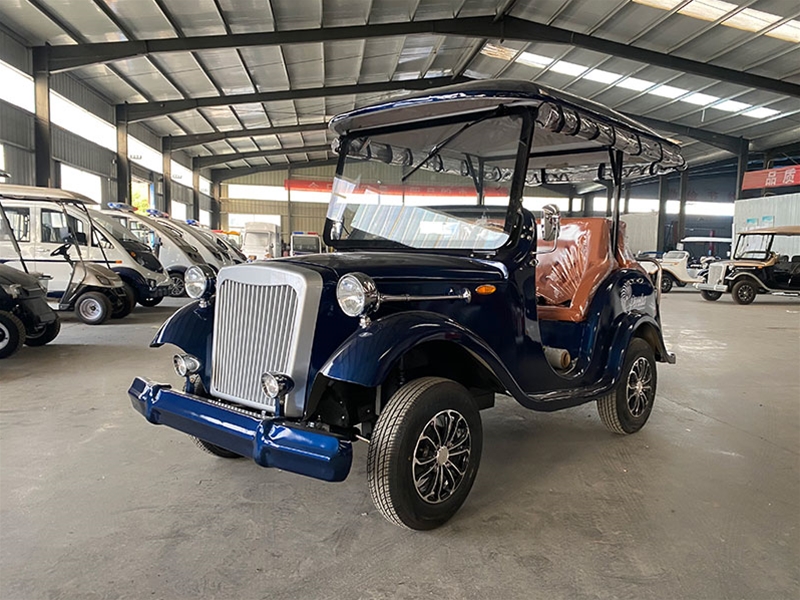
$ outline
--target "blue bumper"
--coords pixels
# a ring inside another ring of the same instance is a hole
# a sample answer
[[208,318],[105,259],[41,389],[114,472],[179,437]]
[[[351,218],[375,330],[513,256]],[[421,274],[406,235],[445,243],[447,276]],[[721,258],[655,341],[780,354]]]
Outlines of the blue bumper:
[[169,386],[136,377],[128,390],[134,408],[152,423],[165,425],[252,459],[261,466],[281,469],[327,481],[343,481],[348,475],[352,461],[352,447],[350,442],[325,432],[317,431],[276,418],[262,419],[209,403],[199,397],[174,390]]

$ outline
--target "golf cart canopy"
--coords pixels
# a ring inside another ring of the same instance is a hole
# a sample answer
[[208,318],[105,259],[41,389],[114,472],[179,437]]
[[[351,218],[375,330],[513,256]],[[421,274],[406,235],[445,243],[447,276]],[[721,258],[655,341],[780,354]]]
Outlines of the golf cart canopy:
[[771,227],[752,229],[740,232],[740,235],[769,235],[792,236],[800,236],[800,226],[779,226],[777,227]]
[[0,184],[0,198],[46,202],[80,204],[78,205],[90,206],[99,205],[96,201],[77,193],[55,188],[50,188],[26,186],[6,184]]
[[[395,130],[402,127],[417,128],[425,123],[461,117],[465,119],[504,114],[528,107],[536,112],[535,130],[525,181],[526,185],[604,181],[612,179],[610,155],[615,150],[625,155],[621,179],[626,180],[663,174],[684,169],[685,163],[678,144],[660,136],[652,130],[609,108],[567,93],[529,82],[510,80],[487,80],[455,85],[352,111],[335,117],[329,127],[340,136],[349,138],[348,155],[394,164],[413,165],[426,157],[406,147],[378,143],[368,137],[390,124]],[[421,168],[464,176],[470,169],[465,161],[452,158],[428,162]],[[511,166],[504,156],[485,165],[487,181],[502,181],[510,178]]]

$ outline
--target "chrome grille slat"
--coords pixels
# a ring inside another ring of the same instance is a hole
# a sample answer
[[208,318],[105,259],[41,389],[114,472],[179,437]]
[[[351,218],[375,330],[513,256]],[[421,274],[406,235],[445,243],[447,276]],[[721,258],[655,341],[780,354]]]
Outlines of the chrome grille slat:
[[212,388],[220,396],[263,406],[266,410],[274,411],[274,406],[268,403],[261,389],[260,376],[265,372],[289,373],[293,347],[295,342],[298,305],[297,291],[289,284],[261,285],[228,279],[220,283],[217,291],[214,351],[212,367]]

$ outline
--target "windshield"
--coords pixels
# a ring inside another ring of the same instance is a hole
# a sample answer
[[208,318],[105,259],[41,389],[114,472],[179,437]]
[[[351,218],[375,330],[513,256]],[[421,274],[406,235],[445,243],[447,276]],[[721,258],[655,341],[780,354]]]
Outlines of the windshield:
[[382,247],[391,248],[495,250],[508,240],[514,221],[507,216],[514,165],[520,145],[523,115],[508,115],[503,117],[482,118],[402,131],[378,132],[368,136],[352,138],[343,141],[347,152],[341,172],[335,179],[327,217],[327,234],[335,247]]
[[272,248],[274,235],[267,232],[253,232],[249,231],[244,234],[244,246],[249,247],[253,246],[268,249]]
[[754,234],[749,235],[741,235],[738,241],[737,248],[733,258],[737,259],[766,260],[769,256],[769,250],[773,235]]
[[136,246],[141,248],[143,246],[149,250],[146,244],[127,228],[120,224],[117,220],[106,215],[95,211],[92,215],[92,219],[96,222],[107,232],[116,239],[124,244]]

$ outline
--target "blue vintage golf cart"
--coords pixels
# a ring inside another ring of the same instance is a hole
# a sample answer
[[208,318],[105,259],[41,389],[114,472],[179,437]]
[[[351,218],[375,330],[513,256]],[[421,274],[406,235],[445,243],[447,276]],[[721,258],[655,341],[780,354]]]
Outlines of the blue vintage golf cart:
[[[133,404],[151,423],[164,424],[193,436],[204,450],[224,458],[249,457],[259,464],[337,482],[349,474],[354,441],[368,443],[368,484],[376,507],[391,523],[414,529],[430,529],[445,523],[465,501],[476,475],[482,451],[481,410],[493,407],[496,395],[508,395],[530,410],[552,411],[596,401],[601,421],[616,434],[636,433],[649,418],[656,393],[656,362],[675,362],[662,340],[657,286],[625,249],[619,221],[619,196],[623,180],[680,170],[685,166],[678,147],[641,125],[602,106],[527,82],[482,80],[359,109],[332,119],[339,159],[323,239],[335,252],[224,267],[217,274],[203,265],[186,271],[186,290],[196,300],[180,309],[163,325],[151,345],[173,344],[181,350],[174,358],[175,370],[186,379],[183,391],[138,376],[128,390]],[[613,218],[561,218],[556,208],[545,206],[540,222],[525,206],[526,189],[540,184],[595,182],[607,183],[616,205]]]

